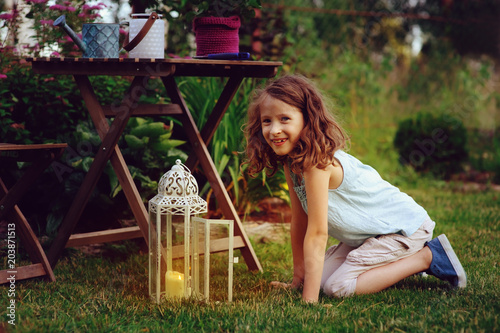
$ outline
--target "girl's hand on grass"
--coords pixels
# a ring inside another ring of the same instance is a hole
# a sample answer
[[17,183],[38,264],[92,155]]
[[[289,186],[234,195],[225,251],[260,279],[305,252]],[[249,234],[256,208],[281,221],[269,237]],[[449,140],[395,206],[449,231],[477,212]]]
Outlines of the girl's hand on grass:
[[302,288],[304,280],[303,281],[303,276],[302,278],[300,277],[294,276],[291,284],[291,288],[296,289],[298,289]]
[[303,282],[301,279],[295,278],[294,278],[292,282],[293,283],[286,283],[278,281],[272,281],[270,284],[270,286],[276,289],[295,289],[297,290],[301,288],[303,284]]
[[290,289],[292,288],[292,284],[282,282],[278,281],[272,281],[269,285],[275,289]]

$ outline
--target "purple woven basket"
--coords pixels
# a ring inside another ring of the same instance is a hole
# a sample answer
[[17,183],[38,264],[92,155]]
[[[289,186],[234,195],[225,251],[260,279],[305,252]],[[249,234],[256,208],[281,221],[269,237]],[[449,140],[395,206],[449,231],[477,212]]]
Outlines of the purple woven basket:
[[207,17],[195,18],[193,22],[193,28],[195,33],[197,49],[196,54],[198,56],[204,56],[209,54],[226,53],[234,53],[239,52],[239,37],[238,32],[241,25],[240,18],[237,16],[232,16],[230,17]]

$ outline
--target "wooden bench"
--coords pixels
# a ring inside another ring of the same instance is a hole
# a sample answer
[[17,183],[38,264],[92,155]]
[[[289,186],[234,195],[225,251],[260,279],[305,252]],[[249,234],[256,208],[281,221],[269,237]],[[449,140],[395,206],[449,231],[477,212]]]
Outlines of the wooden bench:
[[[0,284],[26,279],[37,277],[44,277],[51,281],[55,281],[55,277],[44,251],[38,239],[17,204],[20,200],[32,186],[38,178],[51,163],[62,155],[68,144],[45,144],[23,145],[4,143],[0,143],[0,161],[7,160],[30,162],[31,164],[24,174],[17,181],[10,189],[7,188],[0,176],[0,220],[7,219],[8,223],[7,244],[8,252],[7,269],[0,271]],[[17,253],[18,248],[17,239],[18,237],[26,249],[32,264],[23,266],[18,266],[17,258],[12,250]]]

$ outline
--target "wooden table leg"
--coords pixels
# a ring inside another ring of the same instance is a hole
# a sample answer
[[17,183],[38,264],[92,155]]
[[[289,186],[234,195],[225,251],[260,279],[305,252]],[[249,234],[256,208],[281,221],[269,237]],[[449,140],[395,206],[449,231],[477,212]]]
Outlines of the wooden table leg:
[[121,105],[117,108],[118,112],[105,137],[83,182],[71,206],[60,227],[57,235],[49,251],[48,256],[51,267],[55,266],[73,230],[81,216],[85,207],[96,184],[104,169],[107,162],[115,151],[116,145],[130,117],[133,110],[137,107],[140,96],[146,91],[147,77],[137,76],[134,79],[129,90],[122,101]]
[[[121,152],[118,146],[115,146],[114,152],[111,156],[111,163],[126,197],[138,225],[146,242],[148,242],[148,214],[144,204],[135,184]],[[93,122],[96,127],[99,137],[103,140],[109,130],[109,126],[103,111],[102,107],[99,103],[88,77],[75,75],[75,80],[79,88],[83,98],[91,116]]]
[[167,93],[170,97],[172,102],[179,105],[183,112],[183,124],[190,142],[210,184],[218,201],[224,215],[226,219],[231,219],[235,221],[235,234],[242,237],[246,246],[240,249],[242,254],[249,269],[263,271],[259,261],[244,230],[241,222],[222,181],[211,158],[205,143],[179,90],[174,77],[169,76],[167,77],[162,77],[163,84],[165,85]]

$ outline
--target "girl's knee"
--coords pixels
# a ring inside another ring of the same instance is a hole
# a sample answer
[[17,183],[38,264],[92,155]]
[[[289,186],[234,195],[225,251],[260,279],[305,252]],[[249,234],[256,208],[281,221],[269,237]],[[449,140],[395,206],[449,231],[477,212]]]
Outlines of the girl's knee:
[[323,287],[323,291],[326,295],[334,297],[348,297],[354,295],[356,286],[356,279],[352,280],[345,280],[327,281]]

